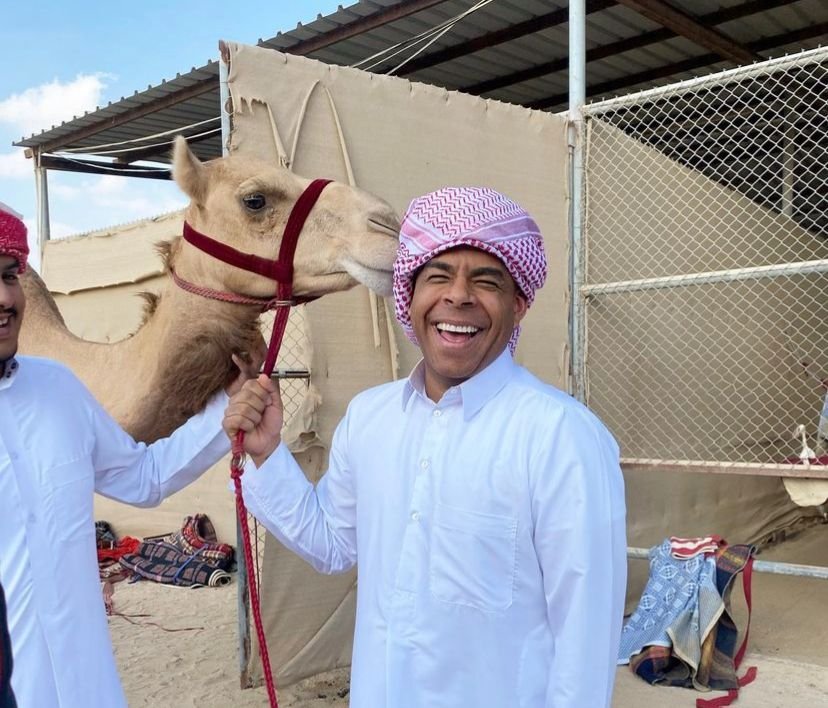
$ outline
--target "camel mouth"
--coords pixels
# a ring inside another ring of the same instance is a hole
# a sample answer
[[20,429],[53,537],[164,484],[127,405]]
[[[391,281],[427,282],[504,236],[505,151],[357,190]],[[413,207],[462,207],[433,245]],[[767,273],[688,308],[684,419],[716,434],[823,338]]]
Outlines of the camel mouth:
[[388,296],[392,293],[393,273],[393,267],[379,267],[359,262],[354,260],[346,259],[343,264],[348,274],[354,279],[376,293],[384,297]]
[[342,263],[344,269],[326,272],[322,278],[323,282],[317,282],[312,290],[298,289],[294,291],[297,296],[314,298],[323,296],[331,292],[336,292],[348,289],[356,282],[362,284],[383,297],[388,297],[392,293],[393,269],[379,268],[352,261],[346,261]]

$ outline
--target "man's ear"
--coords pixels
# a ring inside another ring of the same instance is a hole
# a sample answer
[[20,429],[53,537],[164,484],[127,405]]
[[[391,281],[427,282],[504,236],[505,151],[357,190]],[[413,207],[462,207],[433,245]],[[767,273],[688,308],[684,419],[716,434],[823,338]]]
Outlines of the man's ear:
[[515,325],[519,324],[526,314],[528,310],[528,302],[524,295],[516,288],[515,296],[514,309],[513,308]]

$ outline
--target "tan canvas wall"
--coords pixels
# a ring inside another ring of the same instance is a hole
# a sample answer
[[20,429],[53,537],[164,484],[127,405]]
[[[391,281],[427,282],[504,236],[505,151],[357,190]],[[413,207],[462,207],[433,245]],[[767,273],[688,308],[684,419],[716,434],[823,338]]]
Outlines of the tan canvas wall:
[[[401,214],[413,197],[446,185],[484,184],[499,189],[524,205],[537,220],[545,236],[550,264],[549,282],[528,316],[516,358],[549,381],[564,386],[567,348],[567,217],[565,124],[560,117],[488,101],[390,77],[377,76],[249,46],[232,45],[229,82],[234,111],[232,148],[235,152],[288,161],[298,174],[349,181],[387,199]],[[394,324],[390,341],[386,306],[359,289],[343,295],[330,296],[307,307],[313,346],[312,383],[321,398],[312,423],[320,444],[297,456],[309,477],[315,480],[324,469],[332,432],[354,392],[408,373],[419,357]],[[354,576],[321,577],[268,537],[263,572],[263,601],[268,635],[278,639],[269,650],[282,683],[331,666],[349,663],[353,617]]]

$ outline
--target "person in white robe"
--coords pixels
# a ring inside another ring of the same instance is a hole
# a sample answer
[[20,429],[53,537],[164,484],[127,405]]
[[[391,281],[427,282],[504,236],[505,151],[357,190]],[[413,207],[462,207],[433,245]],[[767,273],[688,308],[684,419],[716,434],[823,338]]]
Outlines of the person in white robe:
[[[167,438],[148,445],[136,442],[115,422],[67,367],[51,360],[17,355],[18,339],[26,304],[20,278],[28,263],[27,231],[19,215],[0,203],[0,581],[5,591],[13,660],[12,687],[19,708],[119,708],[126,705],[115,664],[98,574],[93,509],[94,492],[138,506],[151,507],[196,479],[230,450],[220,422],[229,397],[221,390],[206,407]],[[229,389],[237,390],[254,367],[252,363]]]
[[358,565],[356,624],[352,658],[350,705],[354,708],[600,708],[610,706],[625,595],[626,569],[625,504],[618,445],[602,423],[583,404],[539,380],[511,358],[520,324],[547,272],[540,230],[525,210],[503,195],[487,188],[445,188],[414,200],[404,217],[394,279],[396,314],[405,332],[422,349],[422,360],[407,379],[375,387],[356,396],[334,434],[326,473],[315,487],[308,482],[281,440],[282,408],[278,390],[266,376],[247,382],[226,409],[224,428],[232,439],[241,429],[248,460],[241,481],[249,510],[281,541],[323,573],[338,573]]

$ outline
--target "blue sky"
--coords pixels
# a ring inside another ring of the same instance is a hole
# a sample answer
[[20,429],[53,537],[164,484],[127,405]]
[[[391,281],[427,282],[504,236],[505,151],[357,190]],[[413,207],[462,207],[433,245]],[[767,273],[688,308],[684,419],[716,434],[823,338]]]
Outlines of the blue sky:
[[[219,38],[249,43],[295,28],[298,22],[309,22],[336,9],[343,0],[248,0],[240,4],[210,0],[144,0],[140,2],[73,2],[65,0],[36,0],[30,3],[6,2],[0,27],[0,46],[4,47],[7,64],[0,83],[0,200],[24,215],[33,242],[36,220],[33,166],[11,142],[137,91],[217,58]],[[113,176],[77,175],[61,172],[49,172],[52,235],[56,238],[114,224],[127,222],[182,207],[185,201],[172,183]]]

